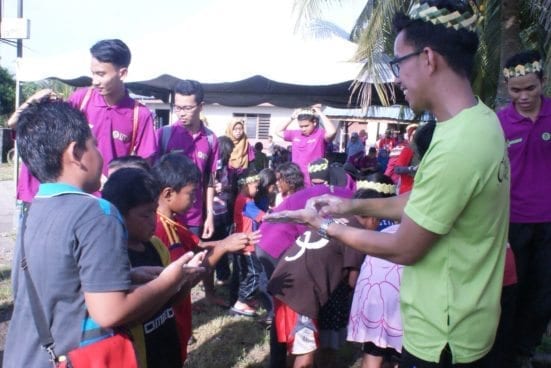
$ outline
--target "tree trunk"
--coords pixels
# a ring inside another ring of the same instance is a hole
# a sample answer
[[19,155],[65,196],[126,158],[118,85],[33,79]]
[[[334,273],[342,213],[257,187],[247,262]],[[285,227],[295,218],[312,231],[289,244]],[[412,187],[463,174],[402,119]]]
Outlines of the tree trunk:
[[508,102],[509,98],[506,85],[503,81],[503,74],[501,73],[508,58],[521,51],[522,51],[522,47],[520,37],[520,23],[519,19],[520,9],[520,0],[503,0],[501,6],[501,38],[500,61],[500,68],[498,88],[496,96],[496,101],[495,105],[497,110]]

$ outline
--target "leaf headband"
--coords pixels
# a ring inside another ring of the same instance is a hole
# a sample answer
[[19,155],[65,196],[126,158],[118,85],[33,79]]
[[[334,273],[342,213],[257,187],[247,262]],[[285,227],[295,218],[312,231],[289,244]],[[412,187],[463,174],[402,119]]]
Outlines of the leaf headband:
[[380,183],[364,180],[366,181],[357,181],[356,184],[356,188],[357,190],[362,189],[371,189],[383,194],[394,194],[396,193],[396,189],[395,185]]
[[532,62],[524,64],[525,65],[519,64],[513,67],[505,68],[503,70],[503,74],[506,80],[507,79],[515,77],[523,76],[530,73],[536,73],[542,71],[542,60],[537,60]]
[[238,182],[239,185],[249,184],[260,180],[260,179],[259,175],[252,175],[254,176],[250,176],[243,178],[239,179]]
[[435,6],[431,6],[426,3],[421,4],[417,2],[411,9],[408,14],[408,17],[413,20],[421,20],[426,22],[430,22],[435,25],[441,24],[448,28],[452,28],[456,30],[465,29],[468,31],[474,32],[479,18],[478,14],[472,14],[466,11],[462,14],[457,11],[451,12],[445,8],[440,9]]

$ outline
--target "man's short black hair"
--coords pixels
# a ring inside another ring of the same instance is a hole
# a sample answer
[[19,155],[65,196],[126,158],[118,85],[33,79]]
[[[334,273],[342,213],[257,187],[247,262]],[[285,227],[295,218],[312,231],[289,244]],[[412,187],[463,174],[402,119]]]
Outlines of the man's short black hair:
[[[465,29],[456,30],[441,24],[436,25],[430,22],[417,19],[413,20],[406,14],[402,12],[398,12],[394,17],[393,22],[394,29],[397,34],[405,30],[405,39],[410,43],[418,50],[429,47],[441,54],[452,70],[458,74],[466,77],[471,78],[475,63],[475,55],[477,51],[479,43],[478,37],[476,33]],[[421,0],[420,3],[427,3],[431,6],[435,6],[440,9],[445,8],[451,12],[458,11],[462,13],[473,13],[467,1],[449,0]]]
[[99,61],[103,63],[110,63],[118,67],[128,67],[130,63],[131,59],[131,53],[127,45],[122,41],[118,39],[108,39],[99,41],[90,48],[90,52],[93,57]]
[[288,184],[291,190],[296,191],[301,190],[304,186],[304,175],[301,170],[299,166],[295,163],[291,162],[284,162],[276,167],[275,172],[280,174],[282,179]]
[[[542,61],[542,55],[536,50],[527,50],[516,54],[511,57],[506,61],[505,66],[507,68],[513,68],[518,65],[523,65],[537,61]],[[541,81],[543,78],[543,64],[542,69],[535,73]]]
[[256,142],[254,146],[255,150],[257,151],[261,151],[263,150],[263,146],[262,142]]
[[123,216],[127,214],[132,209],[138,206],[153,203],[157,203],[161,188],[160,184],[152,174],[145,170],[137,168],[121,168],[112,174],[104,185],[102,192],[102,197],[113,204]]
[[86,141],[93,136],[85,116],[81,112],[65,102],[58,102],[44,101],[31,104],[21,112],[17,122],[17,145],[19,154],[33,175],[41,182],[55,182],[61,175],[63,167],[62,158],[64,152],[71,142],[76,142],[76,147],[84,152],[86,148]]
[[198,81],[192,80],[180,80],[176,85],[174,89],[175,93],[186,96],[195,96],[196,103],[201,103],[204,99],[204,91],[202,85]]
[[170,153],[163,156],[157,164],[153,167],[152,171],[154,175],[161,184],[161,189],[170,188],[175,191],[178,192],[184,187],[189,184],[199,184],[201,180],[201,174],[198,168],[193,161],[186,156],[180,153]]

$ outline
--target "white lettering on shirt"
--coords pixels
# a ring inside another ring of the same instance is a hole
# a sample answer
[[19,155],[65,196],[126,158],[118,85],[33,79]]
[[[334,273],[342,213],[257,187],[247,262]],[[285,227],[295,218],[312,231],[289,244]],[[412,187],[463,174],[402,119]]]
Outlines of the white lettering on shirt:
[[113,139],[122,141],[123,142],[127,142],[129,141],[129,137],[126,135],[116,130],[115,129],[112,133],[112,135]]
[[163,313],[153,320],[150,321],[144,324],[144,333],[147,334],[151,333],[163,325],[166,321],[167,320],[174,317],[174,312],[172,308],[166,308]]
[[199,151],[197,153],[197,157],[203,160],[206,160],[208,156],[206,153]]
[[521,138],[516,138],[518,139],[509,140],[507,141],[508,147],[509,147],[515,144],[520,143],[524,140]]

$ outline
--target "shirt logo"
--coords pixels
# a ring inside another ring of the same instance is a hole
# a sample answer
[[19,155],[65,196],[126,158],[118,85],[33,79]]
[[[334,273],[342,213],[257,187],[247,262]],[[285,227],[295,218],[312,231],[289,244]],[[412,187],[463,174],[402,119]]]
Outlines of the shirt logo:
[[206,160],[208,156],[207,155],[206,153],[199,151],[198,150],[197,157],[203,160]]
[[543,141],[547,141],[551,140],[551,132],[544,132],[541,137]]
[[305,253],[306,249],[321,249],[329,243],[328,239],[321,238],[316,241],[311,241],[312,231],[306,231],[301,238],[297,239],[296,243],[301,249],[293,256],[289,256],[285,257],[285,261],[289,262],[294,261],[301,257]]
[[129,137],[127,135],[120,132],[116,130],[115,129],[112,133],[112,135],[113,139],[122,141],[123,142],[127,142],[129,141]]
[[518,139],[508,140],[507,143],[508,147],[509,147],[515,144],[520,143],[524,140],[521,138],[516,138]]

